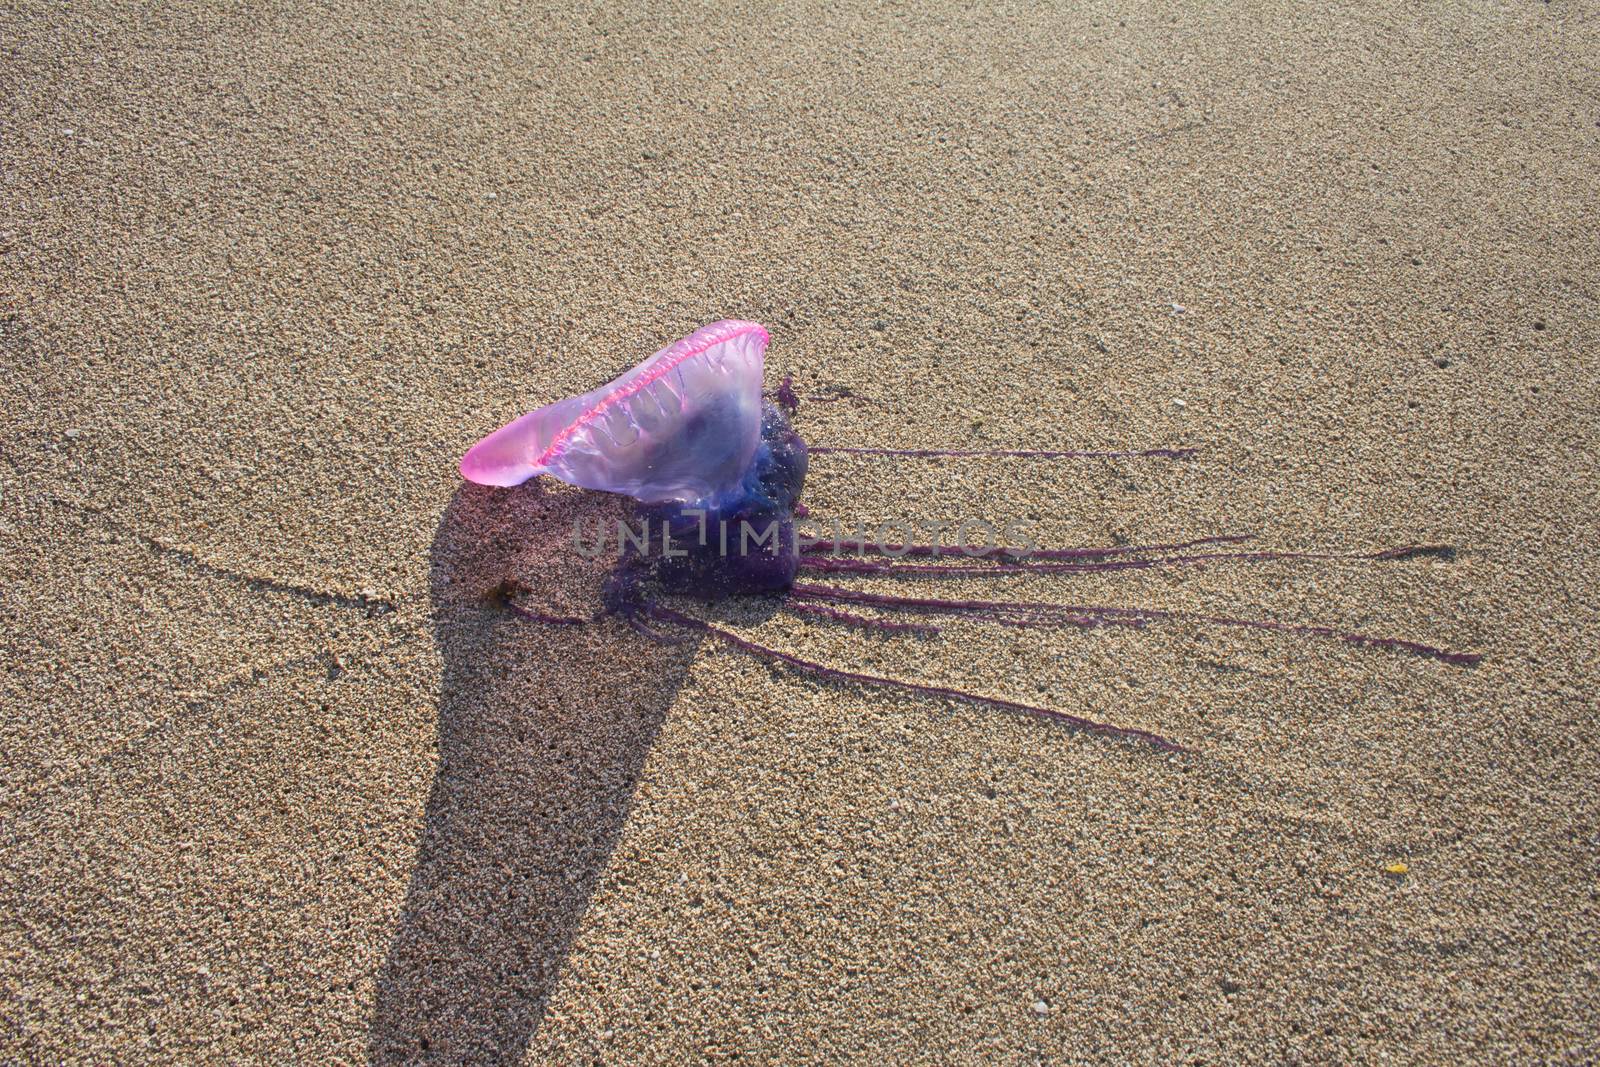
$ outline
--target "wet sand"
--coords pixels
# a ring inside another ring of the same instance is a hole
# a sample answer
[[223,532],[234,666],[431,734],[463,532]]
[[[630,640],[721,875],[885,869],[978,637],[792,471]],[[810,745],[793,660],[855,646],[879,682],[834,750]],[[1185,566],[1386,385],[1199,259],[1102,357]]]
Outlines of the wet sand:
[[[1420,14],[1409,5],[1028,9],[661,6],[651,14],[453,4],[432,13],[341,1],[323,9],[20,3],[0,12],[0,562],[5,620],[0,695],[0,1058],[36,1062],[543,1062],[1586,1061],[1600,1054],[1600,757],[1596,756],[1597,160],[1600,18],[1585,4],[1489,5]],[[772,329],[767,378],[794,375],[806,439],[839,446],[1090,449],[1195,446],[1190,460],[895,459],[816,456],[805,498],[820,522],[1023,520],[1046,546],[1157,542],[1253,531],[1260,549],[1352,552],[1429,542],[1454,554],[1393,561],[1278,561],[975,580],[848,579],[881,592],[1088,602],[1327,624],[1484,654],[1474,669],[1329,640],[1172,621],[1142,629],[1028,630],[955,622],[936,640],[870,634],[761,602],[704,609],[733,630],[811,660],[1035,703],[1164,734],[1188,750],[1174,755],[976,706],[819,681],[707,639],[661,648],[612,621],[577,632],[515,620],[489,594],[509,578],[554,612],[592,611],[605,568],[572,552],[571,522],[616,516],[618,501],[553,484],[496,492],[462,485],[454,463],[472,441],[522,411],[588,389],[706,321],[755,318]]]

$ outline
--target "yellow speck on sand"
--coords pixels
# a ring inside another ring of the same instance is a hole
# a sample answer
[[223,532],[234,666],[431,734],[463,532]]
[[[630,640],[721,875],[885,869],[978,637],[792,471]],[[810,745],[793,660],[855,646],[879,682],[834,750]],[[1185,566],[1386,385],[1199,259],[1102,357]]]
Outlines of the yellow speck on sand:
[[1404,875],[1408,873],[1409,867],[1406,863],[1397,861],[1390,863],[1385,866],[1385,870],[1388,874],[1395,875]]

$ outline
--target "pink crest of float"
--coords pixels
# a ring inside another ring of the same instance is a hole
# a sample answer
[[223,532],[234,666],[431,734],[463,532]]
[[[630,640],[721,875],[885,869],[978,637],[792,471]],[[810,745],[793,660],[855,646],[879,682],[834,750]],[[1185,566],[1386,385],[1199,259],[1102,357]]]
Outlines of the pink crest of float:
[[645,502],[705,500],[738,487],[760,441],[763,365],[769,334],[759,323],[726,319],[707,326],[665,348],[615,380],[591,392],[554,403],[520,417],[479,441],[463,457],[460,468],[464,478],[479,484],[506,487],[545,473],[579,487],[627,494]]

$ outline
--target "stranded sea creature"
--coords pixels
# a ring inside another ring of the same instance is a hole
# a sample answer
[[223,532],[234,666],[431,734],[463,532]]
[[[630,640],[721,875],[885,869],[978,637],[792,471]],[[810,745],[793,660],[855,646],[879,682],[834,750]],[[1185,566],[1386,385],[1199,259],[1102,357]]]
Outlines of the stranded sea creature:
[[[732,596],[782,596],[794,611],[876,631],[930,637],[940,633],[930,616],[963,616],[1009,627],[1143,627],[1179,618],[1206,624],[1293,633],[1394,650],[1459,665],[1474,664],[1479,655],[1320,625],[1103,605],[900,596],[835,584],[855,576],[986,576],[1083,573],[1268,560],[1356,559],[1378,561],[1454,555],[1446,546],[1414,545],[1363,554],[1260,551],[1237,548],[1249,535],[1208,536],[1180,542],[1095,548],[1030,549],[804,537],[795,522],[807,513],[800,499],[812,454],[847,453],[898,457],[1185,458],[1193,449],[1082,452],[1016,449],[993,451],[808,446],[790,424],[799,402],[787,377],[767,400],[762,389],[767,330],[755,322],[724,320],[685,336],[603,387],[527,413],[476,443],[460,462],[463,476],[482,485],[509,487],[541,475],[634,498],[639,531],[625,540],[596,617],[616,615],[653,640],[670,641],[672,630],[706,634],[756,656],[829,679],[887,687],[972,702],[1061,721],[1088,731],[1134,738],[1168,750],[1182,747],[1152,732],[1095,721],[1060,710],[825,665],[764,645],[662,601],[668,595],[714,600]],[[592,620],[538,612],[507,596],[508,606],[527,619],[554,625],[583,625]]]

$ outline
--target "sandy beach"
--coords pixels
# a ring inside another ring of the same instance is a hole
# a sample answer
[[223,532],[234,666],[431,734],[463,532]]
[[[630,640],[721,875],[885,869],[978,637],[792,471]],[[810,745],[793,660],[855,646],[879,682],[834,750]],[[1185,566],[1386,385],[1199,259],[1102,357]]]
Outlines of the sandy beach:
[[[544,1063],[1591,1062],[1600,1057],[1600,575],[1600,240],[1600,8],[1587,3],[1132,5],[615,5],[67,5],[19,0],[0,15],[0,1061],[35,1063]],[[544,479],[505,491],[464,484],[456,463],[472,442],[522,412],[593,388],[677,338],[722,317],[768,326],[767,382],[793,375],[799,432],[814,445],[985,450],[1195,448],[1187,459],[814,456],[804,498],[816,525],[1020,520],[1048,548],[1161,543],[1248,532],[1257,552],[1364,554],[1416,543],[1442,549],[1401,559],[1267,559],[1077,573],[839,579],[875,592],[1160,608],[1175,614],[1147,627],[1025,629],[949,619],[936,639],[870,632],[759,599],[692,608],[746,638],[819,663],[1061,709],[1172,738],[1177,754],[980,705],[810,677],[709,638],[658,646],[614,618],[569,628],[517,619],[493,595],[509,581],[553,614],[595,612],[608,563],[575,553],[570,528],[626,515],[626,501]],[[1483,656],[1471,667],[1333,639],[1201,622],[1222,615],[1360,631]]]

